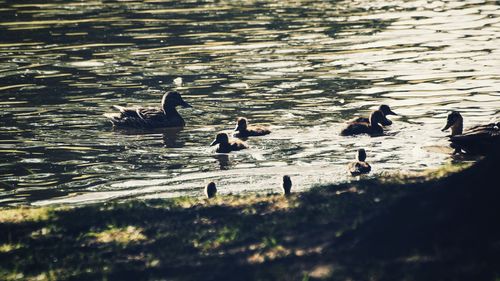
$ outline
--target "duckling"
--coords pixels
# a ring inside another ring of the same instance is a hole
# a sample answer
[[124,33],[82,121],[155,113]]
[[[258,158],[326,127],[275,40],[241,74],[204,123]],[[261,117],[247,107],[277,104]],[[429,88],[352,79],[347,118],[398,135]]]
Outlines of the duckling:
[[282,188],[283,193],[285,196],[290,195],[291,191],[292,183],[290,176],[286,175],[282,177],[284,178],[283,179]]
[[380,125],[382,121],[385,117],[380,110],[377,110],[372,112],[370,116],[369,123],[361,122],[355,122],[348,124],[348,126],[341,131],[341,135],[344,136],[362,134],[379,135],[383,133],[383,129]]
[[228,153],[232,151],[236,151],[248,148],[248,146],[246,143],[239,140],[229,140],[229,137],[227,133],[219,133],[218,135],[217,133],[215,140],[209,145],[212,146],[218,144],[219,144],[216,150],[217,153]]
[[240,116],[237,120],[237,125],[234,131],[238,133],[233,134],[234,137],[242,138],[246,138],[250,136],[259,136],[266,135],[270,133],[270,130],[266,128],[258,126],[248,126],[248,122],[246,118]]
[[213,182],[211,182],[206,186],[204,191],[207,198],[209,199],[215,197],[217,192],[216,184]]
[[368,173],[371,171],[371,167],[366,161],[365,163],[366,157],[366,151],[363,149],[359,149],[357,153],[357,162],[350,163],[348,166],[348,169],[351,174],[351,175],[356,176],[362,174]]
[[446,125],[442,128],[442,132],[451,129],[451,134],[450,139],[451,143],[450,146],[455,149],[454,154],[464,151],[468,154],[478,154],[483,155],[493,151],[494,150],[500,150],[500,122],[474,126],[463,132],[463,118],[458,111],[452,111],[448,116]]
[[[399,115],[392,111],[388,105],[380,105],[378,109],[378,110],[382,112],[384,116],[384,119],[380,121],[382,126],[387,126],[392,124],[392,121],[386,118],[388,117],[385,116],[390,115]],[[358,117],[348,121],[347,123],[354,123],[363,122],[367,123],[369,122],[369,118],[363,117]]]
[[163,95],[160,108],[128,107],[124,107],[116,105],[112,107],[120,112],[118,113],[108,113],[104,115],[110,119],[114,127],[146,128],[177,127],[185,127],[185,121],[177,111],[175,106],[181,106],[185,108],[193,107],[183,100],[179,92],[172,91]]

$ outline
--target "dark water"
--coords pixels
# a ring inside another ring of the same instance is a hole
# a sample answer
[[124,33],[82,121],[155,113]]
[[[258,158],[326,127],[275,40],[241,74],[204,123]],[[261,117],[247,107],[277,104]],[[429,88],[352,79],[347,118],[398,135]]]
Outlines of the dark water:
[[[366,148],[376,176],[386,172],[419,170],[435,167],[450,161],[445,134],[439,131],[449,110],[461,110],[467,125],[488,121],[500,112],[500,7],[496,1],[161,1],[0,1],[0,204],[68,202],[74,203],[130,197],[167,197],[183,195],[199,196],[206,181],[217,180],[221,193],[262,192],[276,190],[282,174],[290,174],[298,191],[316,184],[351,180],[344,168],[359,147]],[[182,131],[115,132],[102,115],[111,105],[158,104],[163,92],[176,88],[195,108],[180,111],[188,124]],[[274,132],[268,136],[249,140],[250,150],[229,155],[216,155],[208,145],[218,131],[232,130],[237,116],[246,116],[253,123],[269,125]],[[388,103],[399,115],[384,137],[338,137],[344,120],[358,114],[364,115],[381,103]],[[182,85],[172,83],[180,76]]]

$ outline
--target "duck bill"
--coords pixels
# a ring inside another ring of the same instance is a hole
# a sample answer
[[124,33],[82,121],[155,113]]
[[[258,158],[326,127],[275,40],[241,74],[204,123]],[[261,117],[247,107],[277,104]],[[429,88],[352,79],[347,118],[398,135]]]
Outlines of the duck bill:
[[180,104],[182,107],[187,108],[192,108],[192,106],[183,100]]
[[235,129],[233,130],[236,131],[240,131],[240,129],[241,129],[239,125],[236,125]]
[[445,131],[449,129],[452,125],[453,124],[449,122],[440,130],[444,132]]
[[399,115],[393,111],[389,109],[389,112],[385,115]]
[[218,140],[214,140],[210,145],[211,146],[213,146],[219,143],[219,141]]

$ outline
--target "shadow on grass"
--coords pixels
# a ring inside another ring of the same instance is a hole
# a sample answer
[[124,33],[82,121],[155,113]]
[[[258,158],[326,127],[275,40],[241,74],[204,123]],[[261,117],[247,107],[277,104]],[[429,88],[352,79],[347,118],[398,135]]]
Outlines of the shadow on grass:
[[30,219],[31,213],[16,219],[0,218],[0,279],[77,280],[309,280],[319,279],[340,280],[494,280],[500,277],[500,228],[497,217],[500,212],[497,169],[499,161],[498,154],[494,154],[468,169],[444,178],[410,183],[384,183],[372,180],[337,186],[323,187],[287,198],[276,195],[264,196],[229,196],[210,201],[191,199],[137,201],[96,205],[74,208],[44,208],[48,215]]

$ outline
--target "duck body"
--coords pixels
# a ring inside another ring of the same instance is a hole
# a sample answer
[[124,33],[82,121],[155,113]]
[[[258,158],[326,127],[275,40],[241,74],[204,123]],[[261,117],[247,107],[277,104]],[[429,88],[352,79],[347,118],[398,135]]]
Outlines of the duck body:
[[383,134],[383,128],[379,125],[381,121],[385,118],[382,112],[378,110],[371,113],[369,123],[363,122],[354,122],[350,123],[341,131],[341,135],[344,136],[356,135],[360,134],[379,135]]
[[210,199],[211,198],[215,197],[217,192],[216,184],[213,182],[211,182],[205,187],[204,191],[206,198]]
[[[390,115],[397,115],[396,113],[392,111],[388,105],[382,105],[377,109],[383,113],[383,117],[380,121],[381,126],[387,126],[392,125],[392,121],[385,116]],[[370,121],[368,117],[358,117],[347,121],[348,124],[355,123],[370,123]]]
[[163,97],[161,107],[151,107],[147,108],[143,107],[126,107],[115,105],[112,107],[120,112],[118,113],[109,113],[104,115],[112,122],[114,127],[125,128],[136,128],[147,129],[167,127],[185,127],[185,122],[181,115],[177,112],[176,108],[177,106],[188,107],[192,106],[184,101],[178,92],[168,92]]
[[238,140],[229,140],[229,136],[225,133],[221,133],[217,134],[216,139],[209,145],[213,146],[217,144],[218,144],[218,146],[216,150],[217,153],[228,153],[233,151],[237,151],[248,148],[248,146],[245,142]]
[[365,163],[366,157],[366,151],[363,149],[359,149],[357,155],[357,161],[349,164],[348,166],[348,170],[351,174],[351,175],[355,176],[368,173],[371,171],[371,167],[366,161]]
[[246,138],[254,136],[261,136],[266,135],[271,133],[272,132],[268,129],[264,127],[256,126],[248,126],[248,122],[246,118],[241,117],[237,119],[237,125],[235,129],[236,134],[235,132],[233,135],[234,137],[241,138]]
[[463,132],[463,119],[459,112],[453,111],[448,116],[446,125],[442,128],[442,132],[451,129],[450,146],[455,149],[454,153],[459,153],[463,151],[468,154],[480,155],[484,155],[494,151],[500,151],[500,122],[486,124],[484,125],[478,125],[470,128]]

